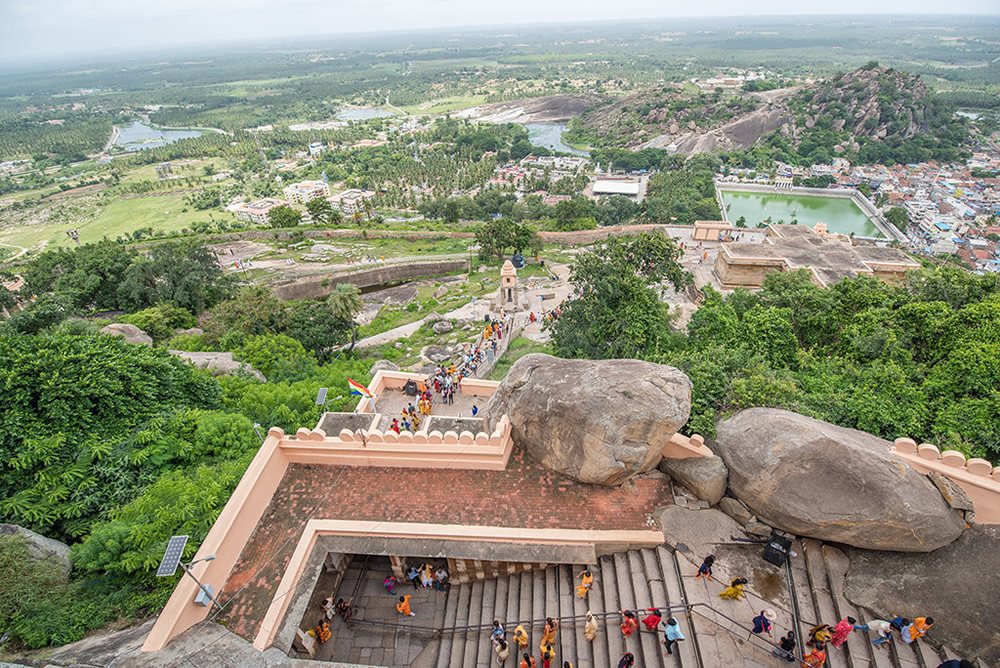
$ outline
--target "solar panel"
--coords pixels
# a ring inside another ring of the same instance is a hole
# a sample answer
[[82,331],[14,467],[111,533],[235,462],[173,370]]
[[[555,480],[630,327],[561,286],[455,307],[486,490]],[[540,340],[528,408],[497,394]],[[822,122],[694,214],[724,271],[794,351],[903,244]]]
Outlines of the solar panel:
[[157,577],[168,577],[175,574],[183,553],[184,548],[189,538],[186,534],[179,536],[174,536],[170,539],[156,574]]
[[325,404],[328,391],[328,388],[320,388],[316,400],[316,405],[321,405]]

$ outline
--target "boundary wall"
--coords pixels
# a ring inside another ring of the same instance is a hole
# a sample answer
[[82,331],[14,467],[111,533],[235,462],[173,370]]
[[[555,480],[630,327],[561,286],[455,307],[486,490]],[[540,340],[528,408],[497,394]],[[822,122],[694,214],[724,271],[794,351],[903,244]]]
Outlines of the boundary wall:
[[903,460],[920,472],[925,474],[934,471],[943,475],[959,485],[966,493],[975,506],[975,522],[981,524],[1000,524],[1000,466],[994,467],[988,460],[977,458],[966,459],[965,455],[955,450],[946,450],[942,452],[937,446],[927,443],[918,444],[911,438],[897,438],[890,451],[895,456]]

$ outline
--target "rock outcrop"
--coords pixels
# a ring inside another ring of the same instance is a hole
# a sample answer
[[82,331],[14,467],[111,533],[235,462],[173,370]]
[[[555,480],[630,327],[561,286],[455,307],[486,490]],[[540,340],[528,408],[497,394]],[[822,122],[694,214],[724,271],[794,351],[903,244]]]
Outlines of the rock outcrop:
[[928,554],[905,554],[856,550],[849,550],[850,566],[847,573],[845,594],[853,604],[869,608],[881,615],[902,614],[911,617],[929,615],[936,620],[929,636],[932,641],[945,640],[950,647],[969,658],[977,656],[988,666],[1000,665],[1000,630],[996,625],[997,602],[996,573],[1000,572],[1000,527],[979,525],[973,527],[951,544]]
[[72,565],[69,546],[57,540],[49,538],[17,525],[9,524],[0,524],[0,536],[19,536],[25,540],[29,555],[34,559],[48,561],[57,565],[63,573],[64,579],[68,581]]
[[689,416],[691,383],[687,376],[675,368],[636,360],[587,361],[561,359],[541,354],[530,354],[517,361],[491,398],[484,414],[492,428],[505,413],[510,417],[514,442],[543,465],[577,481],[610,486],[622,484],[637,474],[655,469],[661,458],[660,450]]
[[721,457],[693,457],[680,459],[664,457],[658,465],[659,470],[667,474],[676,482],[684,486],[698,497],[712,505],[719,503],[727,489],[728,471]]
[[869,549],[908,552],[928,552],[949,544],[961,535],[965,525],[961,512],[951,508],[934,485],[926,477],[889,453],[889,442],[866,433],[829,424],[788,411],[754,407],[743,411],[718,425],[715,449],[729,468],[729,492],[745,503],[762,521],[792,533]]
[[211,370],[215,376],[226,375],[234,375],[242,373],[247,373],[264,382],[268,379],[263,374],[248,364],[233,359],[233,354],[229,352],[193,352],[169,350],[171,354],[190,361],[200,368]]
[[374,376],[375,373],[379,371],[399,371],[399,366],[388,360],[380,359],[372,365],[369,371],[369,375]]
[[114,336],[121,336],[130,344],[152,345],[152,338],[139,328],[131,324],[119,323],[112,323],[102,328],[99,332]]
[[442,334],[447,333],[453,330],[453,326],[451,322],[447,320],[441,320],[434,323],[432,327],[433,333]]

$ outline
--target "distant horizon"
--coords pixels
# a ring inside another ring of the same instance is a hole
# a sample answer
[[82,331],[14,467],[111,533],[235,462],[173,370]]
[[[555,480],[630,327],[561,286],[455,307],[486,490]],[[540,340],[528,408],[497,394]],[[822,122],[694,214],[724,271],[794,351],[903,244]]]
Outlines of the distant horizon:
[[[112,59],[139,60],[229,49],[236,45],[255,51],[281,45],[306,49],[332,49],[334,45],[317,43],[347,38],[410,36],[512,29],[525,30],[606,24],[617,26],[647,22],[657,24],[672,21],[685,23],[814,19],[819,23],[825,20],[884,17],[899,19],[939,19],[946,24],[977,18],[1000,18],[1000,10],[985,0],[957,0],[950,12],[944,15],[936,5],[910,2],[905,10],[896,8],[898,0],[880,3],[878,11],[866,11],[872,4],[856,5],[857,0],[849,0],[840,12],[789,12],[768,10],[749,14],[633,15],[611,18],[586,14],[578,18],[544,18],[527,21],[508,20],[504,22],[469,19],[464,13],[456,17],[464,22],[446,22],[430,25],[353,25],[343,22],[344,29],[326,32],[302,31],[275,32],[273,21],[265,19],[250,24],[271,29],[269,34],[255,34],[239,26],[222,31],[207,25],[198,30],[162,27],[150,32],[138,43],[124,38],[116,43],[105,40],[87,40],[83,43],[53,33],[62,31],[57,25],[38,26],[42,34],[30,37],[36,30],[19,24],[32,21],[26,6],[64,4],[73,0],[15,0],[10,6],[0,7],[0,73],[12,74],[23,68],[31,70],[66,65],[75,59],[74,66],[89,65]],[[120,32],[144,32],[149,26],[123,23]],[[449,5],[456,0],[413,0],[418,4]],[[180,6],[176,17],[162,19],[159,26],[169,26],[170,20],[184,19],[184,8]],[[77,34],[89,32],[85,25],[63,28]],[[315,0],[291,0],[294,5],[312,5]],[[242,4],[256,4],[259,11],[263,0],[249,0]],[[394,5],[398,0],[378,0],[379,4]],[[191,5],[194,0],[178,0],[177,5]],[[103,0],[107,4],[119,4],[128,0]],[[734,0],[712,0],[716,4],[727,4]],[[228,4],[237,0],[219,0],[215,4]],[[227,14],[219,19],[226,23],[233,17]],[[184,37],[167,39],[165,33]],[[53,17],[38,18],[51,24]],[[318,20],[305,24],[313,26],[324,21]],[[60,48],[52,48],[51,41],[58,42]],[[203,9],[191,8],[192,12],[204,13]],[[650,3],[643,1],[636,5],[640,8]],[[318,4],[309,11],[321,11]],[[241,18],[245,22],[251,19],[249,15]]]

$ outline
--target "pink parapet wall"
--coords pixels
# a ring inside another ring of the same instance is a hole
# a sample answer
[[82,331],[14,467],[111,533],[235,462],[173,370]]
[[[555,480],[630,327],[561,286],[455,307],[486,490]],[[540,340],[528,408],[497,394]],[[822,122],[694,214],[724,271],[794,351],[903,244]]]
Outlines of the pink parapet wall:
[[[217,594],[221,592],[231,571],[278,486],[287,468],[288,458],[280,446],[284,433],[280,428],[271,428],[266,439],[195,555],[196,560],[214,553],[217,557],[212,561],[196,563],[191,570],[201,583],[212,586]],[[178,575],[177,585],[142,646],[144,652],[160,650],[174,637],[208,617],[214,608],[195,605],[194,600],[199,588],[191,578]]]
[[[345,429],[338,434],[327,435],[323,430],[300,428],[295,435],[286,435],[281,428],[271,428],[266,439],[196,554],[197,559],[215,552],[216,560],[196,564],[192,570],[199,580],[221,592],[237,560],[291,463],[354,466],[375,466],[401,468],[462,469],[503,471],[513,451],[512,427],[508,416],[502,416],[491,432],[452,431],[408,432],[381,431],[371,426],[378,423],[379,415],[373,415],[369,428],[356,431]],[[193,603],[198,588],[192,579],[185,577],[179,579],[175,589],[142,647],[143,651],[157,651],[183,631],[209,617],[211,609]],[[409,380],[423,377],[401,372],[378,372],[369,387],[376,395],[387,389],[400,389]],[[491,395],[499,383],[476,379],[464,379],[461,392],[484,397]],[[356,412],[367,413],[368,398],[363,398]]]
[[975,522],[981,524],[1000,524],[1000,466],[995,467],[987,460],[976,458],[968,459],[960,452],[953,450],[940,451],[937,446],[927,443],[918,445],[914,440],[907,438],[897,438],[891,450],[892,454],[906,462],[922,473],[935,471],[957,483],[966,493],[975,506]]
[[679,433],[675,433],[661,451],[662,456],[666,458],[679,459],[701,457],[711,457],[715,455],[708,447],[704,445],[704,438],[698,434],[693,434],[690,438]]

